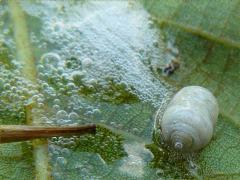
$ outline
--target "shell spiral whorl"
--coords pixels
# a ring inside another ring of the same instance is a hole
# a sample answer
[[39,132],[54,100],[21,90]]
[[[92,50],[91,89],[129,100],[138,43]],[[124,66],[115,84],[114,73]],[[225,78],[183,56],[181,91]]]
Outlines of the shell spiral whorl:
[[208,144],[212,137],[215,126],[217,119],[219,110],[217,101],[210,91],[205,88],[198,86],[189,86],[181,89],[173,98],[170,102],[166,110],[163,115],[162,119],[158,119],[159,124],[162,132],[163,140],[177,151],[186,152],[193,152],[199,150]]

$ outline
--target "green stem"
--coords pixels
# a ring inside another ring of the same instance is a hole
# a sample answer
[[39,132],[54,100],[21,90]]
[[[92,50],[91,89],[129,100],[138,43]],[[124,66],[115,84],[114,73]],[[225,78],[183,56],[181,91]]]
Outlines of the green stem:
[[217,37],[217,36],[213,34],[198,28],[196,28],[183,24],[174,21],[168,20],[162,19],[164,20],[154,17],[153,18],[161,27],[162,28],[166,26],[170,26],[178,28],[182,30],[202,37],[215,42],[223,44],[224,46],[240,48],[240,43],[237,42],[228,38],[221,37]]
[[[35,63],[35,59],[31,48],[31,44],[29,40],[27,24],[25,19],[25,15],[21,8],[20,4],[18,0],[9,0],[8,2],[9,8],[11,15],[12,20],[14,29],[14,33],[17,50],[17,56],[18,60],[22,63],[23,67],[22,72],[24,76],[34,84],[36,84],[37,80],[36,76],[37,74]],[[34,140],[33,143],[35,161],[36,175],[36,179],[39,180],[43,180],[50,179],[49,171],[48,158],[48,149],[47,140]],[[38,119],[40,118],[34,117],[33,116],[31,121],[31,113],[30,115],[28,114],[26,121],[30,124],[39,124]]]
[[24,13],[21,8],[18,0],[9,0],[8,2],[12,19],[13,24],[14,28],[14,33],[17,50],[17,56],[18,60],[20,60],[23,66],[22,72],[25,77],[35,83],[36,81],[36,75],[35,58],[33,54],[33,52],[31,48],[31,44],[29,40],[28,31]]

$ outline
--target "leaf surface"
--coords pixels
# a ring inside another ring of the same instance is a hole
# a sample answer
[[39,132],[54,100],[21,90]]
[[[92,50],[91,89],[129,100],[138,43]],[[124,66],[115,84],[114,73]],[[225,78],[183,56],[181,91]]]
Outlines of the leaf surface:
[[[238,1],[234,1],[224,5],[224,1],[219,1],[216,6],[217,1],[203,2],[193,1],[177,3],[174,1],[167,2],[159,1],[152,1],[151,3],[146,2],[149,10],[156,18],[167,38],[174,38],[174,42],[178,49],[181,66],[167,81],[172,84],[179,87],[190,85],[201,85],[211,90],[217,98],[220,108],[220,116],[218,121],[216,133],[214,139],[199,155],[199,162],[201,173],[204,178],[239,178],[239,163],[240,159],[237,154],[239,154],[239,149],[237,145],[239,142],[238,134],[239,128],[239,112],[240,108],[239,104],[240,96],[238,92],[240,87],[240,79],[239,46],[236,44],[240,36],[237,34],[238,28],[232,24],[236,23],[234,18],[237,13],[235,8],[237,7]],[[165,26],[160,25],[163,21],[166,22]],[[165,9],[165,11],[161,11],[157,8]],[[224,37],[224,41],[220,40]],[[232,36],[234,33],[236,37]],[[235,43],[229,43],[230,41]]]
[[[91,2],[45,2],[33,3],[23,0],[21,4],[26,14],[32,44],[37,59],[39,90],[37,98],[31,98],[32,94],[24,95],[24,91],[18,92],[24,97],[22,101],[32,99],[36,104],[39,115],[46,124],[66,125],[92,123],[104,124],[107,128],[99,128],[96,137],[90,136],[66,138],[54,138],[49,141],[49,157],[51,168],[50,173],[53,179],[145,179],[201,177],[209,179],[213,178],[239,178],[240,151],[238,147],[240,97],[239,92],[240,76],[239,49],[240,45],[237,24],[239,2],[235,0],[228,2],[222,0],[218,1],[154,1],[143,1],[144,5],[157,22],[150,21],[150,16],[138,3],[124,2],[95,1]],[[162,103],[166,103],[176,89],[192,84],[205,86],[215,94],[219,102],[221,112],[214,137],[210,144],[200,152],[194,161],[198,167],[197,172],[189,168],[185,160],[162,160],[163,155],[158,146],[146,149],[145,145],[151,143],[155,112]],[[0,145],[0,154],[1,162],[0,169],[0,178],[5,179],[19,177],[27,179],[34,177],[34,157],[32,153],[31,144],[21,143]],[[178,52],[176,57],[180,59],[180,68],[176,70],[172,76],[166,77],[159,71],[168,64],[170,55],[168,47],[169,42]],[[19,98],[18,108],[11,102],[10,111],[0,122],[5,124],[24,123],[24,112],[19,118],[16,114],[23,111],[24,105]],[[27,89],[33,88],[26,82],[21,85]],[[48,109],[42,109],[41,102],[48,105]],[[13,72],[11,77],[20,76],[17,72]],[[2,76],[4,83],[9,83],[6,77]],[[10,99],[4,99],[6,105]],[[9,121],[8,116],[15,120]],[[10,88],[9,93],[15,92]],[[16,162],[17,168],[13,169]],[[19,176],[20,171],[23,175]]]

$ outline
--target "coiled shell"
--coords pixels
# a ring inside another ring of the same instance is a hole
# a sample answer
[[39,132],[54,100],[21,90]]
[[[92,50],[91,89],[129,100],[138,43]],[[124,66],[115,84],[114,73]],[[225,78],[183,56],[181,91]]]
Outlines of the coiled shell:
[[166,110],[163,115],[162,119],[157,121],[160,123],[161,133],[165,142],[176,150],[183,152],[191,152],[198,151],[209,143],[212,137],[213,133],[216,123],[219,111],[218,104],[216,99],[208,89],[198,86],[189,86],[181,89],[173,98],[170,102]]

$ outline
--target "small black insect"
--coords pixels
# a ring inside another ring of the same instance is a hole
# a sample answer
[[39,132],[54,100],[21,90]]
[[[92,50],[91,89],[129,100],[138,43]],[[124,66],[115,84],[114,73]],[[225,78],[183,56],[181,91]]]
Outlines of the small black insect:
[[163,70],[164,74],[168,75],[168,76],[173,74],[175,70],[179,68],[180,64],[179,60],[177,59],[173,59],[170,63],[166,65],[167,66],[163,68]]

